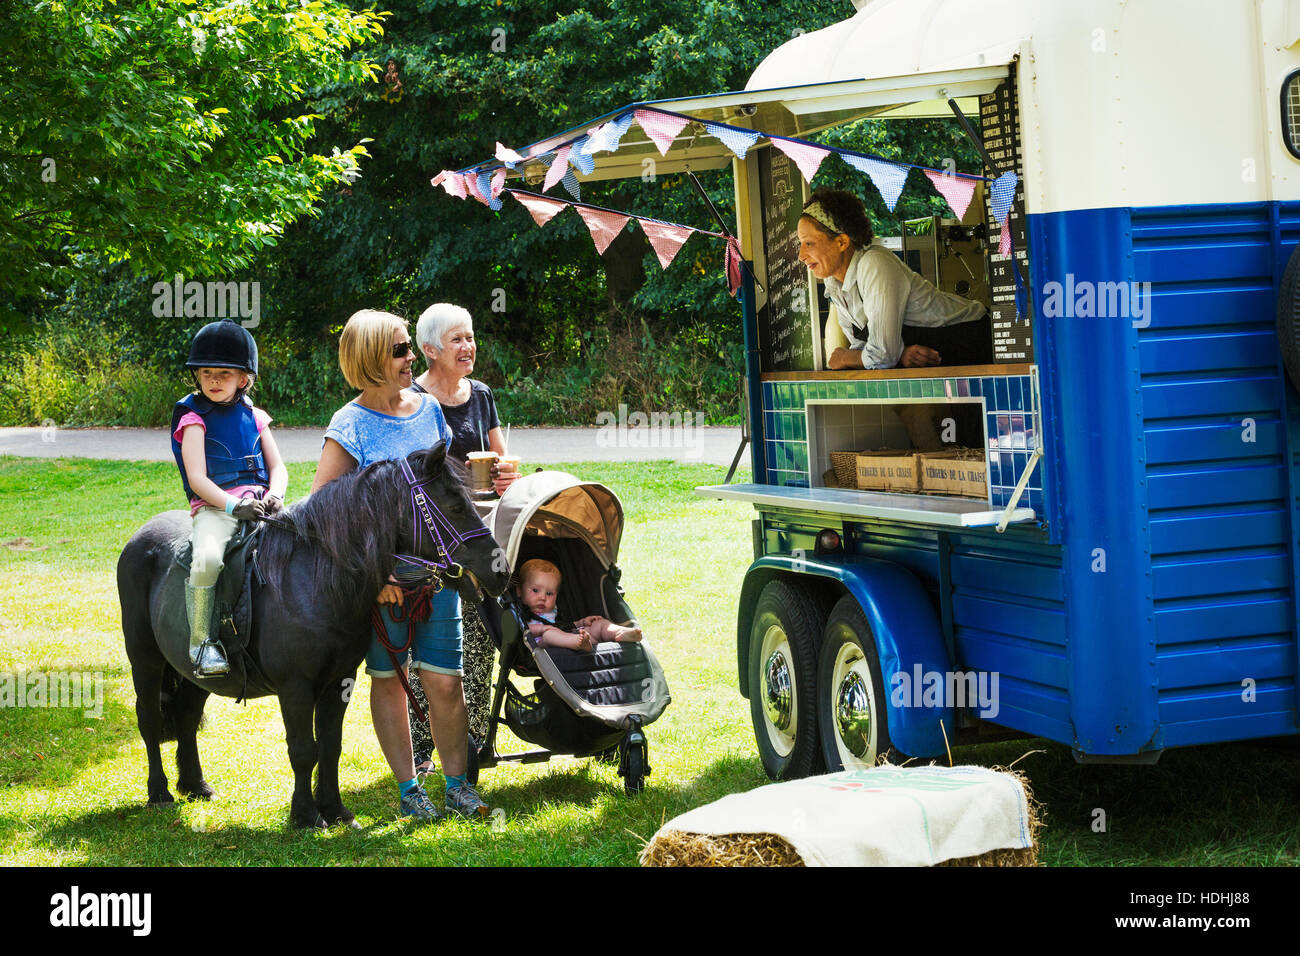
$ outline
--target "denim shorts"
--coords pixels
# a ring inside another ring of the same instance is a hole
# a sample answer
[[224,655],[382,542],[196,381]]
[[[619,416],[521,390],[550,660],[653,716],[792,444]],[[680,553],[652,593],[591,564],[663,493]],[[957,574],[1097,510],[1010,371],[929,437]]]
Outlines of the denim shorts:
[[[429,619],[416,624],[413,645],[406,651],[397,654],[398,664],[403,666],[411,659],[416,668],[447,675],[462,675],[462,626],[459,595],[452,588],[445,588],[433,596]],[[373,636],[365,659],[366,673],[374,677],[396,677],[392,658],[377,638]],[[380,616],[386,626],[388,643],[400,647],[407,641],[408,621],[398,623],[393,620],[391,610],[396,605],[380,605]]]

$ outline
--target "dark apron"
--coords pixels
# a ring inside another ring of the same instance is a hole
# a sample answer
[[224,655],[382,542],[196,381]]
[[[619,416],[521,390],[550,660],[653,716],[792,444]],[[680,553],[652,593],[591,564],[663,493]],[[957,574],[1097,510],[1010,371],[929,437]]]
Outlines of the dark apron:
[[941,366],[992,364],[993,354],[990,316],[986,312],[983,318],[945,327],[927,327],[902,325],[901,336],[905,348],[912,345],[919,345],[933,349],[941,355]]

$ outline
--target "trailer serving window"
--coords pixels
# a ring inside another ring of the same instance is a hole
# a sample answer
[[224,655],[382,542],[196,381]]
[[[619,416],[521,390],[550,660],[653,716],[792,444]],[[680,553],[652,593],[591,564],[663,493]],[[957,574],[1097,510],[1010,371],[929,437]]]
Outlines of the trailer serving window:
[[[939,217],[899,223],[895,234],[876,239],[941,290],[980,302],[990,313],[993,363],[979,366],[839,371],[825,368],[840,328],[817,281],[799,260],[795,229],[810,189],[792,162],[772,146],[762,145],[751,152],[738,172],[740,222],[757,278],[754,309],[763,420],[753,431],[762,435],[763,484],[734,495],[761,504],[757,495],[770,494],[773,505],[799,488],[810,505],[852,516],[874,516],[958,526],[1030,520],[1041,503],[1041,478],[1033,473],[1040,436],[1031,313],[1017,308],[1015,269],[1028,284],[1028,254],[1022,186],[1018,189],[1011,211],[1012,256],[999,251],[1001,225],[994,220],[989,193],[981,187],[962,218]],[[980,171],[992,178],[1006,171],[1021,172],[1020,132],[1013,65],[1006,65],[960,100],[960,109],[977,132],[988,166]],[[930,83],[930,99],[869,111],[872,118],[896,115],[953,120],[952,89]]]

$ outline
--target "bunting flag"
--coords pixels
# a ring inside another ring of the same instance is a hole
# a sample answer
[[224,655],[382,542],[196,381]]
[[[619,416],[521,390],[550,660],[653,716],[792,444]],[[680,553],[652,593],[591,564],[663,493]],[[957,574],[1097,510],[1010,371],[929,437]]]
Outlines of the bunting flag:
[[973,196],[977,180],[948,174],[927,169],[922,171],[944,198],[959,220],[964,218]]
[[556,153],[544,181],[543,192],[547,192],[564,177],[568,168],[568,157],[571,147],[567,145],[560,148]]
[[690,227],[644,219],[638,219],[641,229],[654,249],[663,269],[667,269],[684,243],[695,230]]
[[472,174],[463,174],[461,178],[469,196],[486,205],[488,200],[481,190],[479,178]]
[[726,237],[727,245],[725,260],[725,264],[730,294],[734,297],[741,288],[741,268],[740,264],[743,258],[739,243],[734,237]]
[[588,206],[574,206],[587,225],[598,253],[603,255],[612,241],[626,225],[630,219],[629,215],[598,209]]
[[490,183],[489,204],[493,210],[500,210],[502,207],[502,201],[499,197],[507,177],[507,168],[501,167],[492,175]]
[[628,112],[604,124],[592,133],[582,151],[590,155],[600,151],[617,151],[624,135],[633,122],[634,116],[632,112]]
[[594,169],[595,159],[589,153],[583,152],[591,137],[584,136],[573,143],[568,156],[569,162],[576,167],[585,175],[591,175]]
[[665,155],[675,139],[690,121],[685,117],[673,115],[645,109],[637,109],[634,113],[635,120],[660,151],[661,155]]
[[475,186],[475,196],[492,210],[499,210],[502,204],[492,189],[493,174],[485,171],[479,173],[474,182]]
[[893,212],[900,197],[910,171],[909,167],[861,156],[841,153],[841,158],[852,167],[868,175],[884,200],[889,211]]
[[464,180],[461,175],[453,171],[443,170],[433,181],[434,186],[440,184],[448,195],[464,200],[467,196]]
[[581,195],[580,186],[573,168],[567,168],[561,180],[562,183],[566,189],[575,200],[581,200]]
[[567,208],[570,204],[562,200],[526,194],[510,190],[510,194],[526,208],[539,227],[544,226],[557,214]]
[[1012,251],[1012,241],[1009,214],[1001,223],[1001,232],[999,244],[999,253],[1003,255],[1010,255]]
[[729,126],[706,122],[704,126],[705,132],[715,137],[732,151],[739,158],[744,159],[747,152],[762,136],[759,132],[744,130]]
[[1005,221],[1009,214],[1018,182],[1017,173],[1009,171],[999,176],[993,183],[990,189],[990,195],[991,207],[994,221],[1001,222]]
[[525,158],[515,151],[505,146],[498,141],[496,144],[495,158],[505,164],[508,168],[513,169],[519,162],[523,162]]
[[797,165],[806,181],[810,183],[816,174],[822,162],[833,151],[806,143],[776,138],[772,138],[772,144],[788,156]]
[[662,268],[667,268],[690,235],[697,233],[727,241],[726,268],[729,286],[733,295],[739,290],[744,264],[739,242],[733,237],[675,223],[646,219],[607,209],[508,188],[504,191],[514,196],[528,211],[538,225],[542,227],[567,206],[573,206],[586,223],[598,252],[602,255],[629,221],[636,220],[654,249]]

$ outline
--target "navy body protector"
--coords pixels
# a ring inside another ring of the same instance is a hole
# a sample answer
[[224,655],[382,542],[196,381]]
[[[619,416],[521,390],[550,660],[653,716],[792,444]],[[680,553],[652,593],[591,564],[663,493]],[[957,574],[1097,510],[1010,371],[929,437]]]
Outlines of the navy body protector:
[[186,475],[180,443],[174,435],[180,420],[186,413],[193,411],[203,418],[205,426],[205,451],[207,475],[219,488],[227,489],[242,485],[269,485],[269,480],[252,405],[245,396],[229,405],[218,405],[199,393],[194,393],[177,402],[173,411],[171,428],[173,452],[187,499],[196,498]]

